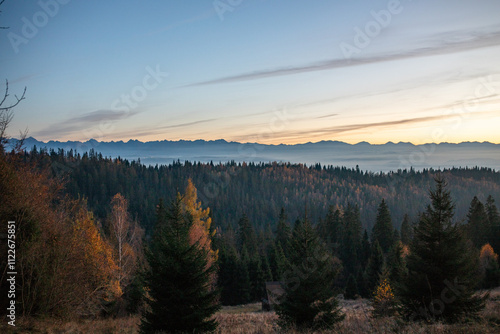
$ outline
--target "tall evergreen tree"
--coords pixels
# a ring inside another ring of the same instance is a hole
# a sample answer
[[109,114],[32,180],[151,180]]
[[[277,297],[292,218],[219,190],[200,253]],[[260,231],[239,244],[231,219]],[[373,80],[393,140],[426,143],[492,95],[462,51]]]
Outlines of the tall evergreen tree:
[[392,285],[396,285],[400,283],[406,273],[406,266],[405,261],[403,257],[403,244],[400,242],[396,242],[393,246],[389,252],[387,259],[387,266],[389,271],[389,275],[388,279],[389,279]]
[[371,254],[367,265],[366,272],[366,282],[369,293],[372,293],[375,288],[378,284],[379,280],[384,268],[384,257],[382,249],[376,239],[372,245]]
[[221,289],[221,303],[224,305],[236,305],[240,303],[239,285],[240,274],[239,259],[235,248],[230,245],[223,245],[225,247],[219,248],[219,276],[218,274],[219,286]]
[[390,213],[387,204],[383,198],[378,208],[376,220],[372,232],[372,243],[378,241],[383,252],[386,254],[388,253],[394,242],[394,230]]
[[475,247],[479,249],[484,245],[489,242],[489,238],[491,238],[491,230],[489,220],[484,206],[482,202],[475,196],[474,197],[471,202],[467,218],[468,219],[466,228],[468,237],[471,239]]
[[496,252],[500,252],[500,215],[498,209],[495,204],[493,197],[489,195],[486,202],[486,210],[488,217],[489,224],[492,230],[492,236],[491,245]]
[[408,245],[411,241],[413,237],[413,227],[411,224],[408,214],[405,214],[401,225],[401,229],[400,233],[401,237],[401,242],[406,245]]
[[273,279],[277,281],[281,280],[283,274],[285,270],[288,266],[286,257],[285,256],[280,242],[276,241],[270,248],[269,257],[270,267],[272,274]]
[[282,327],[293,326],[300,328],[328,328],[338,321],[342,320],[344,316],[340,313],[338,302],[335,298],[334,281],[337,274],[332,257],[309,222],[305,221],[296,223],[292,235],[289,258],[291,266],[284,274],[284,294],[277,308],[277,312]]
[[333,205],[330,205],[326,216],[324,221],[319,225],[318,230],[320,236],[326,243],[329,247],[333,254],[337,254],[338,249],[340,245],[342,224],[342,218],[340,210],[335,208]]
[[240,253],[245,247],[249,253],[249,254],[253,254],[257,252],[258,248],[257,241],[257,237],[253,226],[250,222],[246,214],[244,214],[238,223],[237,242],[238,248]]
[[460,321],[465,316],[474,317],[484,306],[484,297],[474,296],[474,288],[478,281],[477,276],[477,253],[471,249],[458,226],[453,223],[454,206],[444,180],[439,175],[436,179],[436,189],[430,192],[431,203],[415,228],[415,235],[410,247],[410,252],[407,258],[408,274],[399,289],[399,296],[402,303],[402,311],[410,320],[423,319],[429,320],[436,319],[441,319],[448,322]]
[[145,282],[150,294],[147,302],[150,308],[144,314],[141,325],[141,332],[150,333],[159,331],[199,333],[216,330],[217,324],[212,315],[220,308],[217,303],[218,293],[211,284],[212,276],[216,269],[215,265],[209,265],[209,252],[197,243],[191,244],[190,239],[190,230],[193,225],[193,220],[190,214],[183,214],[181,206],[182,200],[178,194],[166,214],[165,221],[159,216],[155,234],[150,249],[146,252],[149,268],[145,275]]
[[362,234],[362,228],[359,207],[349,202],[348,205],[343,215],[342,240],[339,252],[340,257],[347,275],[353,273],[355,273],[359,265],[360,250]]
[[285,255],[286,256],[288,252],[288,248],[291,236],[291,230],[289,225],[287,221],[287,216],[285,212],[284,208],[281,208],[277,225],[276,236],[276,243],[279,243]]
[[371,253],[371,245],[369,239],[367,230],[365,229],[363,233],[363,237],[361,243],[361,251],[360,249],[361,255],[361,267],[365,268],[369,260]]

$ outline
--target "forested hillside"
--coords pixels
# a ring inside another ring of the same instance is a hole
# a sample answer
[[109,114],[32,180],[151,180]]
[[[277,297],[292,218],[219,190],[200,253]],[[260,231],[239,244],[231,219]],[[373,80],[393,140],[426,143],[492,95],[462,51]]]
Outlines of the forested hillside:
[[[376,211],[381,199],[385,200],[392,214],[394,225],[398,230],[406,213],[413,222],[425,208],[425,202],[436,171],[431,169],[417,172],[412,170],[399,171],[387,174],[371,173],[340,167],[283,163],[261,164],[238,164],[231,162],[224,164],[177,162],[164,166],[147,167],[138,162],[131,162],[120,159],[108,159],[93,151],[77,156],[72,151],[44,152],[33,150],[25,155],[25,159],[51,170],[54,175],[66,181],[65,191],[72,196],[87,198],[89,207],[99,218],[106,217],[111,198],[119,192],[129,201],[131,214],[147,231],[151,231],[155,218],[155,208],[160,198],[167,200],[175,197],[176,192],[185,189],[189,177],[198,189],[198,196],[205,207],[210,207],[214,225],[224,230],[229,226],[235,227],[239,219],[245,214],[256,229],[275,228],[280,210],[283,206],[291,221],[303,216],[307,206],[308,215],[313,223],[318,223],[326,214],[330,205],[344,209],[349,202],[359,207],[362,226],[370,231],[375,221]],[[448,182],[452,197],[455,202],[457,219],[464,219],[472,199],[476,195],[483,203],[490,194],[496,199],[500,198],[500,172],[484,168],[467,169],[449,169],[441,172]]]

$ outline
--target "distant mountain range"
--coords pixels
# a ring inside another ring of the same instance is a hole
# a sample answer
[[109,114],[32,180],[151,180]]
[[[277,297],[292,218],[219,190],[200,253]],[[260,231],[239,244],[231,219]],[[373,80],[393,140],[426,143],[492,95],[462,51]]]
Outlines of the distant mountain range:
[[[189,141],[182,140],[178,141],[158,141],[142,142],[137,140],[102,142],[92,139],[86,142],[72,141],[63,142],[55,141],[43,142],[30,137],[25,140],[24,148],[30,150],[35,146],[39,148],[72,150],[80,153],[87,152],[92,149],[108,157],[121,157],[128,160],[139,160],[146,165],[169,164],[177,160],[183,161],[210,162],[216,163],[229,161],[242,162],[269,162],[273,161],[282,162],[344,166],[351,168],[358,166],[362,170],[376,172],[381,171],[385,172],[412,167],[417,170],[425,168],[474,167],[488,167],[500,171],[500,144],[494,144],[487,142],[463,142],[459,144],[452,144],[448,143],[416,145],[404,142],[376,145],[363,142],[352,144],[336,141],[323,141],[315,143],[310,143],[290,145],[270,145],[251,143],[228,142],[224,140],[207,141],[203,140]],[[12,138],[8,144],[13,145],[18,141]]]

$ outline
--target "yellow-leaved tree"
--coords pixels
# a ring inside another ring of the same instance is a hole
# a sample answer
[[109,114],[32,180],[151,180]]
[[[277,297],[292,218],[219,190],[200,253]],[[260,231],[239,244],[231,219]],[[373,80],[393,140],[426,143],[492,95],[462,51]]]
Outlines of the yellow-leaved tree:
[[190,238],[192,243],[199,242],[200,246],[208,250],[210,255],[209,266],[217,260],[218,252],[212,249],[211,240],[215,231],[211,232],[211,225],[212,221],[209,216],[210,210],[209,208],[203,209],[200,202],[198,201],[197,190],[191,179],[188,179],[188,184],[185,190],[182,202],[183,206],[182,207],[184,211],[189,213],[193,218],[193,226],[190,232]]

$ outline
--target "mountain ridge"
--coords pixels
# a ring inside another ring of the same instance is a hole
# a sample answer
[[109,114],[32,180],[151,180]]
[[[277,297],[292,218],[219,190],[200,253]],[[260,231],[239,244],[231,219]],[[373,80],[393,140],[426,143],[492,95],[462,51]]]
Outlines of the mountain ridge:
[[[500,170],[500,144],[486,142],[437,143],[415,144],[408,142],[388,142],[384,144],[371,144],[364,141],[354,144],[331,140],[296,144],[276,144],[242,143],[221,139],[215,140],[160,140],[143,142],[135,139],[105,142],[92,139],[85,141],[58,141],[52,140],[45,142],[30,137],[25,139],[24,148],[30,151],[33,147],[57,150],[73,151],[82,154],[92,149],[104,156],[114,158],[119,157],[129,160],[139,160],[146,165],[169,164],[176,160],[198,162],[269,162],[273,161],[282,162],[344,166],[354,168],[359,166],[363,170],[377,172],[395,171],[399,169],[410,169],[461,167],[487,167]],[[19,140],[14,138],[8,141],[11,148]]]

